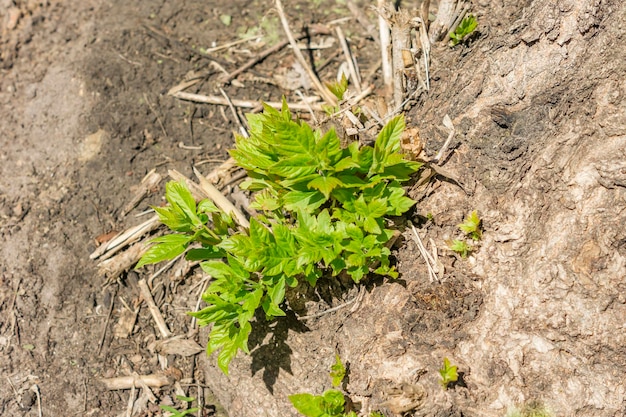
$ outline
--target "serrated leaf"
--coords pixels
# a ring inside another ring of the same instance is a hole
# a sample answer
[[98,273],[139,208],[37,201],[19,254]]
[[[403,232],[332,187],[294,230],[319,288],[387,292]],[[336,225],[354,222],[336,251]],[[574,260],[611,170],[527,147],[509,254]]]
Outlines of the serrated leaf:
[[188,189],[184,181],[176,182],[171,181],[166,184],[166,198],[170,205],[182,213],[193,225],[197,227],[202,225],[202,223],[198,217],[196,211],[196,203],[191,193]]
[[366,232],[376,234],[380,234],[382,231],[377,219],[372,217],[366,217],[363,223],[363,227]]
[[291,156],[292,157],[282,159],[269,168],[273,174],[281,176],[285,178],[297,178],[315,173],[318,167],[316,159],[312,158],[308,155],[303,155],[303,154]]
[[444,358],[443,363],[444,361],[443,367],[439,371],[442,378],[440,382],[444,389],[448,389],[447,388],[449,384],[458,380],[457,366],[451,366],[450,362],[448,358]]
[[278,198],[266,190],[256,194],[254,202],[249,207],[259,210],[266,211],[273,211],[278,209],[281,207],[281,203],[279,202]]
[[307,417],[320,417],[324,416],[325,412],[322,399],[323,398],[306,393],[302,393],[300,394],[295,394],[288,396],[290,401],[297,411]]
[[307,186],[317,190],[324,194],[327,200],[329,197],[331,192],[337,187],[343,185],[341,181],[338,178],[330,176],[319,176],[308,183]]
[[169,206],[167,207],[152,207],[155,211],[159,217],[159,221],[165,225],[170,229],[174,231],[183,232],[189,232],[193,231],[193,224],[181,213],[177,210]]
[[290,191],[283,196],[284,208],[290,211],[296,211],[300,210],[308,212],[312,212],[321,206],[326,200],[325,196],[320,191]]
[[346,374],[346,369],[341,360],[338,354],[335,354],[335,363],[331,366],[331,370],[330,375],[332,379],[332,385],[336,387],[340,386]]
[[151,246],[141,258],[135,267],[135,269],[139,269],[145,265],[173,259],[183,253],[186,249],[187,245],[191,239],[190,235],[178,234],[169,234],[151,240],[155,245]]
[[401,138],[405,125],[404,117],[400,115],[390,120],[383,128],[379,134],[375,143],[374,148],[372,165],[369,170],[370,175],[373,174],[382,172],[385,167],[392,164],[387,160],[390,156],[399,152],[401,145]]
[[466,258],[471,251],[471,247],[464,241],[456,239],[453,240],[449,242],[448,243],[448,248],[453,251],[461,255],[461,257]]
[[340,80],[335,82],[325,84],[330,91],[339,101],[343,100],[343,97],[347,89],[348,85],[348,80],[343,72]]
[[211,201],[207,199],[204,199],[198,203],[197,209],[198,213],[213,213],[220,212],[219,208]]
[[480,218],[479,218],[476,210],[474,210],[465,218],[464,222],[458,225],[458,226],[464,233],[468,234],[471,238],[475,240],[479,240],[482,236],[482,232],[480,228],[481,222]]

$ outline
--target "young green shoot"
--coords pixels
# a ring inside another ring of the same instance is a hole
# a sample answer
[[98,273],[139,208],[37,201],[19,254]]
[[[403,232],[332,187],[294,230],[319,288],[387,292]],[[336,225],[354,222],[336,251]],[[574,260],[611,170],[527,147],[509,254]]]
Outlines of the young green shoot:
[[443,363],[443,367],[439,371],[441,378],[440,383],[445,391],[447,389],[449,384],[458,381],[457,366],[451,366],[450,362],[448,358],[444,358]]
[[462,258],[466,258],[472,250],[472,247],[464,240],[454,239],[454,240],[447,242],[448,246],[449,249],[459,254]]
[[339,387],[346,375],[346,368],[342,362],[338,354],[335,354],[335,363],[331,367],[330,375],[332,379],[332,385],[335,387]]
[[479,218],[476,210],[474,210],[465,218],[464,222],[458,225],[459,229],[471,238],[476,241],[480,240],[482,237],[481,223],[481,219]]
[[[171,406],[165,405],[160,405],[160,408],[166,411],[171,413],[170,417],[184,417],[193,413],[199,412],[199,408],[191,408],[184,410],[179,411],[175,408]],[[190,397],[180,396],[176,396],[177,399],[184,402],[189,404],[197,399]]]
[[465,38],[472,33],[477,28],[478,22],[475,16],[470,14],[464,18],[454,31],[449,34],[450,38],[450,46],[455,46],[464,41]]

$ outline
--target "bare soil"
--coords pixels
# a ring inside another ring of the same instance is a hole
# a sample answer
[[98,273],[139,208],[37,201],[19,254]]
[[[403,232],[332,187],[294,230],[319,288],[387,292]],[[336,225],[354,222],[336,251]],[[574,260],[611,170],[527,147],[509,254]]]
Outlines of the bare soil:
[[[380,409],[390,416],[402,400],[415,401],[408,415],[503,416],[509,406],[539,400],[560,416],[626,416],[626,305],[624,277],[626,273],[626,141],[626,57],[623,51],[626,8],[617,1],[510,2],[472,2],[481,28],[469,44],[453,49],[441,44],[432,51],[431,91],[416,98],[407,114],[409,125],[418,128],[427,153],[434,156],[447,138],[441,120],[448,113],[458,131],[446,166],[465,188],[440,176],[424,188],[409,190],[419,206],[411,216],[425,242],[433,241],[447,273],[433,283],[407,229],[393,253],[402,276],[395,282],[374,278],[362,288],[328,283],[289,298],[294,313],[270,326],[260,320],[250,340],[251,356],[239,355],[228,378],[202,355],[157,355],[159,335],[145,306],[141,304],[136,282],[157,269],[128,273],[111,283],[100,275],[89,255],[109,236],[146,219],[135,215],[163,201],[161,186],[125,217],[122,212],[144,175],[154,168],[165,176],[168,168],[191,176],[193,165],[207,173],[225,159],[238,127],[228,109],[179,101],[167,95],[168,90],[192,75],[202,78],[190,91],[219,95],[217,75],[233,69],[283,35],[269,3],[256,0],[210,1],[0,1],[0,379],[0,415],[13,416],[60,415],[125,416],[130,395],[137,395],[138,416],[160,415],[158,404],[172,403],[178,389],[205,402],[201,415],[266,416],[296,415],[285,397],[294,392],[320,393],[330,387],[327,373],[337,351],[351,366],[345,390],[361,409]],[[184,312],[196,309],[202,274],[195,272],[180,280],[165,274],[154,280],[153,295],[174,334],[205,342]],[[224,86],[230,97],[270,101],[298,97],[282,83],[295,65],[287,48],[239,77],[242,86]],[[290,2],[288,11],[294,30],[352,15],[341,1]],[[485,236],[474,256],[464,260],[445,249],[445,241],[458,236],[456,225],[474,208],[483,218]],[[105,390],[100,378],[164,371],[179,383],[154,390],[157,403],[147,402],[146,391]],[[372,68],[378,58],[377,46],[353,20],[342,27],[352,40],[362,72]],[[463,372],[461,381],[445,393],[438,385],[437,369],[446,356]],[[206,57],[201,50],[236,40],[259,29],[265,43],[244,43]],[[115,327],[127,308],[140,310],[131,337],[114,337]],[[304,323],[295,314],[313,314],[354,299],[361,292],[358,303]],[[324,80],[334,79],[339,61],[335,59],[319,73]],[[336,46],[311,54],[318,64],[333,56]]]

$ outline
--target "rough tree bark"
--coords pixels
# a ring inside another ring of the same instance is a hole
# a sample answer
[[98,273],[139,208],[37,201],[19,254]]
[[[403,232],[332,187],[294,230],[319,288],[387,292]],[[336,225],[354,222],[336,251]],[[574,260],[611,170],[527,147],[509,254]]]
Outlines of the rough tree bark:
[[[396,400],[404,396],[415,403],[410,415],[503,416],[509,406],[537,399],[562,416],[626,416],[626,112],[626,60],[625,45],[626,5],[614,0],[510,1],[493,2],[478,0],[471,9],[479,18],[480,37],[468,48],[439,47],[432,52],[431,92],[422,96],[410,116],[430,151],[436,152],[445,138],[439,127],[444,114],[450,114],[458,133],[455,152],[446,165],[474,192],[468,197],[456,185],[444,182],[418,204],[418,213],[433,213],[434,224],[420,231],[425,238],[433,237],[442,258],[451,259],[443,243],[466,213],[476,208],[484,219],[484,240],[473,259],[450,263],[443,283],[431,283],[409,238],[397,255],[404,278],[396,282],[372,283],[356,311],[348,307],[303,324],[289,317],[253,334],[251,357],[241,355],[232,363],[230,376],[223,376],[210,359],[206,366],[207,381],[233,417],[296,416],[286,396],[298,392],[320,393],[330,387],[327,373],[337,351],[351,366],[346,389],[353,400],[388,412],[398,411]],[[441,358],[448,356],[463,374],[463,383],[445,392],[437,384]],[[343,299],[355,296],[354,288]]]

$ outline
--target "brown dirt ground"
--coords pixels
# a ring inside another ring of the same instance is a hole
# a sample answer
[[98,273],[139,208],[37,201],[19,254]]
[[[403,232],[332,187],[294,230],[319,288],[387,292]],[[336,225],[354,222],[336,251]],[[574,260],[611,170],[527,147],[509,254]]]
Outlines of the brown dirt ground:
[[[232,144],[232,133],[237,127],[229,113],[218,107],[179,102],[165,93],[192,72],[204,77],[192,90],[217,92],[211,77],[222,70],[196,51],[200,46],[209,47],[240,39],[247,31],[261,30],[266,34],[263,43],[244,44],[215,55],[222,67],[233,71],[253,53],[282,36],[276,17],[262,1],[237,0],[229,2],[183,1],[19,1],[3,0],[0,6],[0,144],[0,230],[1,240],[0,293],[0,414],[7,416],[38,415],[37,389],[44,415],[75,415],[112,416],[125,412],[129,391],[105,391],[97,379],[134,373],[145,374],[161,369],[153,350],[147,349],[156,336],[148,312],[142,307],[132,338],[119,340],[111,336],[124,302],[132,306],[139,299],[132,278],[122,280],[124,284],[105,287],[89,255],[98,246],[94,238],[138,223],[133,215],[161,202],[162,186],[125,219],[119,214],[132,195],[131,190],[155,166],[163,175],[170,167],[189,175],[195,163],[206,172],[228,157],[226,151]],[[284,50],[240,78],[246,86],[225,88],[232,97],[260,100],[277,100],[288,91],[270,83],[277,68],[289,68],[294,59]],[[198,276],[182,282],[156,282],[157,300],[177,334],[187,333],[190,321],[183,313],[196,308]],[[294,21],[311,24],[349,15],[344,5],[311,10],[306,1],[288,8]],[[185,382],[203,383],[204,375],[197,369],[194,357],[167,356],[167,367]],[[172,388],[157,392],[160,402],[175,396]],[[335,48],[318,52],[314,58],[323,62]],[[337,67],[336,61],[320,75],[329,79]],[[221,14],[233,16],[229,27],[220,21]],[[190,390],[182,383],[188,395],[198,396],[195,384]],[[150,415],[159,409],[153,405],[145,411]],[[216,407],[208,405],[205,413],[211,414]],[[184,149],[180,144],[198,149]]]

